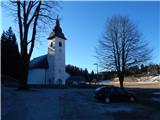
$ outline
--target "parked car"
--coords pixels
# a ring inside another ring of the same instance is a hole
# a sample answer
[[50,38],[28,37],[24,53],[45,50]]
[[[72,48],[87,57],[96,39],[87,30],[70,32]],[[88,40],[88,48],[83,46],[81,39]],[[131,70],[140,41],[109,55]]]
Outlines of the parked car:
[[95,90],[95,97],[100,100],[102,100],[107,103],[118,101],[128,101],[133,102],[137,99],[136,98],[134,94],[127,91],[127,90],[116,87],[110,86],[108,87],[100,87]]

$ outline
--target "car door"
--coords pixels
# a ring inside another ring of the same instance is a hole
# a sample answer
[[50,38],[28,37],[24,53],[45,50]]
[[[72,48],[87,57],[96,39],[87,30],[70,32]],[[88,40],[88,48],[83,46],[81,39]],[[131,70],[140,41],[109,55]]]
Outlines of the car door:
[[127,92],[124,90],[120,88],[116,88],[117,92],[119,95],[118,94],[119,100],[123,101],[126,100],[127,100]]
[[119,101],[121,98],[122,97],[119,93],[115,88],[111,88],[110,93],[110,97],[112,101]]

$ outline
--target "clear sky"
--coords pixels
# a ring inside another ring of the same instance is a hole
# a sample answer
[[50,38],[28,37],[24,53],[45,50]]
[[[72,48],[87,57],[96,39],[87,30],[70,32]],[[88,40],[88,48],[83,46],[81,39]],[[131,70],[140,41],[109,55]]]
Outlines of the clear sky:
[[[70,64],[75,65],[82,68],[88,68],[89,71],[97,69],[93,64],[97,62],[95,55],[95,48],[105,29],[105,25],[107,18],[113,15],[126,15],[137,25],[139,30],[143,35],[143,39],[149,42],[150,48],[153,48],[153,57],[150,63],[156,63],[160,64],[160,2],[135,2],[137,1],[131,2],[110,2],[104,1],[99,2],[97,1],[93,2],[78,1],[80,2],[72,1],[66,1],[61,4],[62,8],[58,13],[62,21],[60,21],[63,32],[67,38],[66,43],[66,64]],[[43,38],[41,38],[41,44],[37,43],[34,50],[32,57],[33,58],[47,53],[47,44],[48,46],[47,39],[49,33],[45,33]],[[13,26],[13,30],[17,31],[13,18],[7,14],[4,15],[4,10],[1,14],[2,18],[2,26],[1,30],[7,30],[9,26]],[[53,29],[54,23],[52,27],[51,25],[50,31]]]

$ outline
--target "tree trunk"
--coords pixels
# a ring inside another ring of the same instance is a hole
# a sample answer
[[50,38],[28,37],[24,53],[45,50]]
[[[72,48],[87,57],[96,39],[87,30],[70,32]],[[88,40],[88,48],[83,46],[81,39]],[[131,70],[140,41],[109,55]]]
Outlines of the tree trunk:
[[121,78],[120,83],[120,88],[124,89],[123,88],[123,80]]
[[123,88],[124,76],[124,75],[123,71],[122,74],[121,72],[119,76],[120,88],[124,89]]
[[21,80],[19,82],[19,88],[17,89],[22,90],[27,90],[28,88],[27,84],[28,74],[29,62],[28,58],[22,58],[21,61]]

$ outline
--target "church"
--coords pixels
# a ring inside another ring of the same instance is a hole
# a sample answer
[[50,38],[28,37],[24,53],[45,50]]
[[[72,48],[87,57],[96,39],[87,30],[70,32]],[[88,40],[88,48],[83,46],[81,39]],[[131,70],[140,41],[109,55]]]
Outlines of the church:
[[56,22],[56,24],[53,30],[50,34],[48,38],[48,54],[41,56],[38,57],[31,60],[29,67],[28,80],[28,84],[64,84],[66,83],[66,79],[70,76],[69,74],[65,72],[65,44],[66,38],[64,35],[60,26],[59,20],[57,17]]

